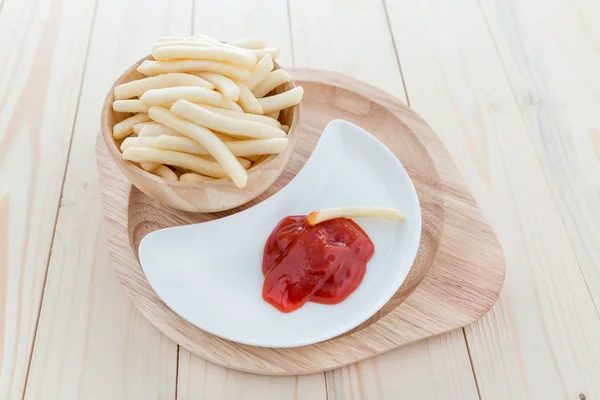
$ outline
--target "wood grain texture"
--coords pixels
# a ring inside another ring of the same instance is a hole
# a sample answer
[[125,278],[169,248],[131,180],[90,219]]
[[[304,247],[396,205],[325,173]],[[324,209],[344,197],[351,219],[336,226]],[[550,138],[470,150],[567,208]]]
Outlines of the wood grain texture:
[[[170,2],[141,0],[131,1],[104,0],[98,3],[75,127],[73,140],[59,213],[44,299],[25,397],[31,399],[174,399],[176,390],[177,346],[165,337],[140,314],[124,294],[110,266],[102,220],[102,211],[94,153],[95,135],[98,130],[102,102],[112,83],[135,58],[145,55],[158,36],[190,34],[191,28],[191,0],[179,0]],[[134,24],[133,15],[141,17]]]
[[274,399],[281,400],[285,399],[304,400],[326,400],[325,381],[322,373],[292,377],[282,376],[261,376],[229,369],[213,364],[193,355],[187,351],[182,351],[180,355],[177,400],[255,400]]
[[[318,0],[290,1],[291,30],[293,38],[294,57],[298,65],[313,68],[324,68],[360,79],[392,94],[399,99],[406,101],[406,97],[399,64],[395,51],[384,3],[380,1],[358,0],[329,0],[325,2]],[[442,360],[444,356],[435,352],[442,350],[439,346],[429,346],[418,343],[396,352],[397,356],[386,357],[389,361],[393,360],[393,369],[377,369],[379,393],[382,398],[420,398],[422,394],[415,385],[397,386],[398,377],[394,370],[413,370],[417,365],[430,366],[430,360]],[[467,369],[454,368],[454,364],[443,373],[447,378],[443,383],[462,382],[458,387],[465,388],[464,393],[456,393],[453,387],[441,385],[429,385],[431,397],[444,398],[450,393],[455,393],[458,398],[463,397],[468,398],[472,396],[471,386],[473,381],[473,373]],[[360,373],[347,373],[347,367],[327,373],[328,382],[338,382],[337,387],[363,387],[370,381]],[[469,363],[469,357],[463,337],[447,334],[444,343],[448,352],[453,347],[456,358],[455,363]],[[426,375],[419,378],[424,381],[439,382],[432,369],[425,367],[419,370]],[[335,399],[331,384],[327,395]],[[357,391],[349,393],[345,390],[344,395],[358,396]],[[436,338],[431,340],[443,340]]]
[[[483,16],[492,35],[514,96],[559,209],[561,216],[597,310],[600,309],[600,245],[600,193],[598,186],[600,175],[600,117],[597,111],[600,106],[600,82],[597,78],[597,72],[600,68],[600,34],[595,17],[600,15],[600,4],[596,2],[575,2],[556,0],[548,3],[534,0],[524,3],[509,1],[501,5],[491,1],[482,1]],[[539,28],[544,30],[544,38],[539,36]],[[532,12],[543,8],[544,12]]]
[[2,206],[0,220],[1,242],[0,269],[0,399],[20,398],[23,392],[37,323],[61,190],[84,66],[84,61],[93,13],[93,2],[73,0],[10,1],[1,5],[0,24],[0,139],[0,202]]
[[[462,357],[467,351],[462,329],[427,340],[423,340],[413,344],[361,362],[333,371],[327,372],[327,379],[329,400],[341,400],[350,399],[361,400],[380,399],[384,400],[409,399],[455,399],[460,400],[479,399],[475,382],[468,357]],[[415,360],[411,363],[405,363],[404,359]]]
[[[279,377],[275,379],[270,377],[236,372],[211,364],[180,347],[179,356],[178,397],[192,399],[234,399],[238,396],[245,396],[249,398],[266,399],[275,397],[282,400],[289,399],[315,399],[320,400],[326,398],[324,374],[316,374],[307,379],[303,377]],[[289,17],[286,1],[258,0],[247,1],[225,0],[217,2],[210,0],[196,0],[194,11],[194,33],[204,33],[227,41],[247,37],[261,37],[271,46],[278,46],[282,52],[276,62],[286,66],[292,65],[292,45],[290,41],[289,25],[283,22]]]
[[[144,170],[138,165],[123,159],[120,149],[123,140],[116,140],[113,136],[113,126],[133,114],[115,112],[112,107],[115,87],[145,77],[137,71],[137,67],[145,61],[154,58],[147,56],[132,65],[117,79],[109,90],[103,105],[100,124],[101,132],[109,153],[115,163],[130,182],[146,195],[165,205],[184,211],[193,212],[219,212],[232,209],[248,202],[259,196],[272,185],[281,174],[288,162],[294,150],[297,139],[296,134],[300,109],[299,104],[281,111],[279,117],[280,124],[289,126],[288,139],[288,145],[281,154],[272,155],[247,171],[247,182],[245,188],[238,188],[231,179],[214,179],[201,182],[186,182],[166,180]],[[282,93],[297,87],[293,81],[273,89],[273,93]],[[280,69],[275,61],[274,70]]]
[[[581,393],[589,397],[598,393],[600,362],[600,321],[550,188],[524,121],[477,1],[463,1],[460,6],[430,1],[420,2],[389,0],[387,4],[411,104],[431,123],[449,148],[474,195],[498,232],[507,257],[507,283],[501,301],[486,318],[465,329],[479,387],[483,398],[497,399],[516,398],[575,398]],[[553,4],[537,9],[546,11]]]
[[[107,155],[102,139],[98,143],[98,158],[102,181],[109,246],[116,271],[130,297],[142,312],[167,335],[194,353],[215,363],[240,370],[272,374],[310,373],[343,365],[372,356],[418,339],[441,333],[470,322],[487,312],[499,295],[504,279],[503,256],[494,234],[482,218],[475,203],[463,188],[449,156],[435,135],[419,117],[396,99],[373,87],[340,75],[312,70],[294,69],[292,73],[306,90],[298,144],[295,156],[274,188],[260,198],[273,193],[296,173],[306,160],[325,124],[335,116],[358,124],[376,134],[390,149],[398,154],[417,188],[424,211],[424,242],[436,236],[436,232],[443,231],[437,253],[427,254],[432,246],[425,246],[424,254],[435,260],[429,274],[417,289],[404,303],[378,322],[352,334],[311,346],[293,349],[267,349],[240,345],[214,337],[186,322],[165,306],[151,289],[137,261],[134,251],[144,234],[161,227],[192,222],[192,217],[206,218],[202,215],[187,214],[160,206],[135,189],[131,190]],[[435,195],[439,184],[443,195],[443,204],[427,209],[428,196]],[[478,240],[478,246],[460,245],[474,239]],[[433,161],[435,169],[427,166],[429,156]],[[433,174],[438,169],[440,181]],[[443,215],[443,224],[437,219]]]

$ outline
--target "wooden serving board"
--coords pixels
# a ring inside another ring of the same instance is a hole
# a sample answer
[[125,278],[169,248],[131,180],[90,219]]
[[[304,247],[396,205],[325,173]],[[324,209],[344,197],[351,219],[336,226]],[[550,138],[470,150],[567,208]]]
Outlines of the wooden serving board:
[[[495,234],[483,217],[476,203],[464,186],[448,152],[429,126],[410,108],[385,92],[345,76],[317,70],[291,69],[296,83],[306,89],[301,110],[297,145],[291,160],[281,176],[269,190],[250,204],[231,211],[214,214],[197,214],[178,211],[156,203],[131,185],[113,163],[101,138],[97,142],[97,157],[104,200],[105,221],[111,257],[115,270],[127,293],[139,310],[167,336],[193,353],[216,364],[238,370],[262,374],[289,375],[312,373],[336,368],[368,358],[410,343],[464,326],[478,319],[490,309],[498,298],[504,282],[505,268],[503,253]],[[137,247],[147,233],[164,227],[208,221],[243,210],[275,193],[291,180],[308,159],[325,125],[332,119],[345,119],[362,127],[380,139],[402,162],[417,189],[422,209],[423,229],[418,255],[406,281],[391,300],[373,317],[349,333],[315,345],[283,349],[272,349],[243,345],[219,338],[201,330],[182,319],[165,305],[151,288],[137,260]]]

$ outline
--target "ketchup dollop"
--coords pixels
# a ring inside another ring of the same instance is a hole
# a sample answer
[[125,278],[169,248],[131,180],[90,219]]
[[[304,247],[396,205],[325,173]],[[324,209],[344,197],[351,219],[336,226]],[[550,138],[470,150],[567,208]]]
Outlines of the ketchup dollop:
[[281,221],[270,235],[265,246],[262,267],[265,278],[262,293],[263,299],[281,311],[286,313],[296,310],[309,301],[324,304],[336,304],[342,302],[360,285],[366,271],[366,265],[374,253],[374,245],[366,233],[353,220],[342,218],[332,219],[312,226],[307,223],[307,216],[288,216]]

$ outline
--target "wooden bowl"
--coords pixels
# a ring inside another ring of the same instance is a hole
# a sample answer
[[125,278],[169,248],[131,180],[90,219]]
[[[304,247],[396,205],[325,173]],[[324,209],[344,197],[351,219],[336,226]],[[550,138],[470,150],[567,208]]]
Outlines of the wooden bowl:
[[[229,179],[219,179],[202,182],[191,182],[169,181],[163,179],[144,170],[135,164],[123,159],[119,150],[122,140],[115,140],[112,135],[112,129],[115,124],[127,118],[130,114],[115,112],[112,108],[114,88],[121,84],[145,77],[135,70],[144,60],[152,58],[150,56],[140,60],[132,66],[116,80],[105,99],[103,106],[101,118],[101,132],[110,154],[117,166],[131,183],[148,196],[161,203],[179,210],[194,212],[217,212],[231,209],[249,202],[267,190],[281,174],[290,159],[297,142],[297,130],[299,114],[299,105],[283,110],[280,115],[279,120],[282,124],[289,126],[288,145],[283,153],[269,157],[248,170],[248,179],[246,187],[240,189]],[[277,93],[286,91],[296,86],[293,81],[276,89]],[[275,62],[275,70],[280,67]]]

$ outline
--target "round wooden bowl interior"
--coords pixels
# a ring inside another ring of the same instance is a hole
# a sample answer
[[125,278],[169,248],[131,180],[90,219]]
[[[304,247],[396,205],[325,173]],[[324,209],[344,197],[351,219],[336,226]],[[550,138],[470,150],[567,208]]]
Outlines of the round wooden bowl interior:
[[[238,188],[229,178],[209,180],[205,182],[190,182],[168,181],[148,172],[131,162],[123,160],[119,148],[123,140],[115,140],[112,135],[112,127],[132,114],[115,112],[112,108],[114,88],[118,85],[146,77],[135,70],[144,61],[152,58],[148,56],[138,61],[116,80],[105,99],[103,106],[101,118],[101,131],[110,155],[118,167],[131,183],[148,196],[164,205],[184,211],[197,212],[216,212],[228,210],[242,205],[254,199],[270,187],[280,175],[289,161],[296,145],[299,113],[299,105],[283,110],[278,119],[283,125],[289,125],[288,140],[288,145],[283,153],[267,157],[254,165],[248,170],[248,179],[246,187]],[[278,93],[286,91],[296,86],[293,81],[277,88],[274,92]],[[279,70],[279,65],[275,62],[275,68]]]

